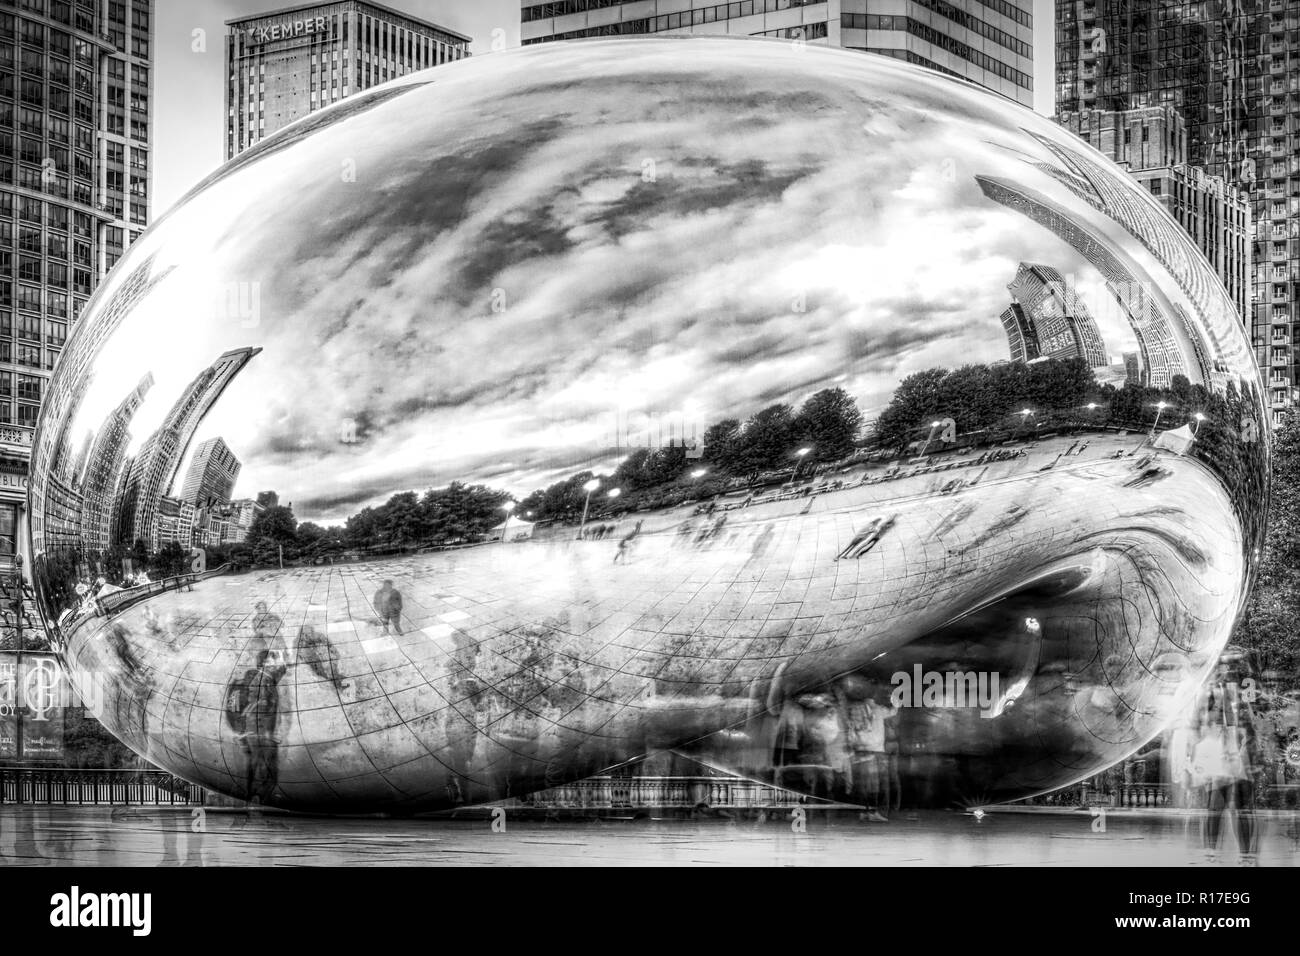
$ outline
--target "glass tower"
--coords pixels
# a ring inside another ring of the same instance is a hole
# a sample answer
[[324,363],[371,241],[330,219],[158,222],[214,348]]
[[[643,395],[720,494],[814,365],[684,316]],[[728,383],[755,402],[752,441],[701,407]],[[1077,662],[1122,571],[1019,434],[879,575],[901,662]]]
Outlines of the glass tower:
[[793,39],[888,55],[970,80],[1028,106],[1032,106],[1032,27],[1031,0],[750,0],[720,4],[714,0],[521,0],[521,39],[523,44],[588,37],[672,34],[744,35]]
[[15,532],[22,526],[32,434],[50,373],[96,285],[144,229],[149,217],[153,15],[152,0],[0,0],[0,572],[12,567],[23,537]]
[[1294,401],[1300,328],[1296,324],[1297,282],[1300,278],[1300,39],[1300,4],[1293,0],[1240,0],[1179,3],[1149,0],[1058,0],[1056,7],[1056,90],[1058,111],[1065,113],[1094,109],[1119,111],[1164,105],[1177,109],[1187,126],[1188,162],[1248,193],[1252,216],[1250,298],[1247,320],[1275,411]]

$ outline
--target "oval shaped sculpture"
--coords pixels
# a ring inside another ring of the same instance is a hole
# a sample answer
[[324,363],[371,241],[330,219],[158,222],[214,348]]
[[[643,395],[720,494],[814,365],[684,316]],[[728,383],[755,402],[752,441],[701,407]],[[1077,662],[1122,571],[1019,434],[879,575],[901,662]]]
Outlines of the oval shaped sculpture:
[[408,812],[518,796],[665,750],[822,796],[861,800],[885,778],[915,803],[1009,799],[1068,784],[1134,752],[1173,721],[1228,639],[1248,592],[1267,492],[1267,422],[1248,338],[1216,275],[1167,213],[1108,160],[1044,119],[970,85],[880,57],[776,42],[702,38],[571,43],[480,57],[396,81],[305,119],[226,164],[136,242],[94,297],[50,383],[34,452],[30,512],[35,581],[50,636],[80,692],[114,734],[149,761],[216,791],[295,809]]

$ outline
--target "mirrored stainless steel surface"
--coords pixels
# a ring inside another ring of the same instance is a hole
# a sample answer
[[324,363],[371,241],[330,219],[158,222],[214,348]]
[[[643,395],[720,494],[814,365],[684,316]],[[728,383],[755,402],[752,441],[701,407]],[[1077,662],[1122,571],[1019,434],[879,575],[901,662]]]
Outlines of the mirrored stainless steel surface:
[[95,296],[49,386],[33,457],[30,512],[34,579],[51,638],[80,691],[112,732],[151,762],[219,792],[286,807],[330,811],[433,809],[527,794],[665,749],[818,796],[877,804],[882,787],[934,805],[1016,798],[1075,781],[1139,749],[1189,705],[1241,612],[1261,539],[1270,437],[1249,341],[1216,275],[1173,220],[1115,166],[1043,118],[972,86],[885,58],[774,41],[698,38],[558,44],[484,56],[398,81],[293,126],[223,167],[137,242]]

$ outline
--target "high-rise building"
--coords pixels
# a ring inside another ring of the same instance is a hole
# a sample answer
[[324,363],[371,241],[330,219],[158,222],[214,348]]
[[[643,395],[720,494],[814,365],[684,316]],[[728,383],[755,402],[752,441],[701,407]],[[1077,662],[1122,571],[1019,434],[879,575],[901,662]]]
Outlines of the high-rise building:
[[[1048,266],[1021,262],[1015,277],[1007,287],[1014,299],[1013,309],[1018,309],[1030,329],[1037,357],[1060,359],[1083,358],[1093,369],[1108,365],[1108,356],[1099,329],[1084,303],[1056,269]],[[1012,341],[1012,357],[1016,358],[1016,346]]]
[[226,54],[226,152],[229,159],[295,120],[356,93],[408,73],[468,57],[469,36],[365,0],[340,0],[331,2],[300,5],[227,21]]
[[1246,0],[1175,4],[1145,0],[1056,0],[1056,90],[1058,111],[1075,112],[1088,108],[1112,111],[1167,105],[1178,110],[1187,125],[1189,163],[1248,193],[1252,211],[1252,296],[1249,329],[1268,389],[1269,404],[1276,410],[1294,401],[1300,336],[1297,309],[1300,292],[1300,11],[1293,0]]
[[1247,193],[1187,162],[1188,144],[1186,126],[1180,113],[1171,106],[1154,106],[1122,111],[1085,110],[1058,114],[1057,121],[1124,168],[1174,216],[1205,255],[1224,284],[1244,323],[1250,315],[1251,287],[1251,212]]
[[143,403],[147,393],[154,383],[153,374],[146,374],[137,386],[111,413],[95,439],[87,459],[87,466],[77,485],[83,497],[80,532],[80,539],[88,551],[101,552],[109,547],[113,498],[126,458],[126,449],[130,440],[130,422]]
[[1014,302],[1001,314],[1001,320],[1008,339],[1012,361],[1027,362],[1037,359],[1041,354],[1036,331],[1031,321],[1019,304]]
[[261,348],[244,348],[225,352],[193,380],[172,407],[161,425],[142,445],[124,476],[115,505],[115,542],[129,547],[137,541],[151,542],[156,534],[154,525],[160,499],[168,494],[195,430],[232,379],[260,352]]
[[[148,224],[151,180],[153,0],[3,0],[0,4],[0,528],[22,526],[32,433],[51,371],[97,284]],[[69,518],[61,531],[74,535],[82,501],[65,479],[43,490]],[[0,566],[10,567],[14,551],[0,535]],[[51,527],[51,544],[60,535]]]
[[761,0],[721,3],[711,0],[521,0],[521,38],[523,45],[584,37],[694,34],[780,37],[887,55],[970,80],[1025,105],[1032,105],[1032,0]]
[[245,541],[256,517],[266,509],[254,499],[239,499],[233,501],[223,516],[227,523],[225,536],[221,539],[221,543],[240,543]]
[[191,503],[197,507],[209,508],[229,503],[242,465],[222,438],[216,437],[203,442],[197,446],[181,488],[180,499]]

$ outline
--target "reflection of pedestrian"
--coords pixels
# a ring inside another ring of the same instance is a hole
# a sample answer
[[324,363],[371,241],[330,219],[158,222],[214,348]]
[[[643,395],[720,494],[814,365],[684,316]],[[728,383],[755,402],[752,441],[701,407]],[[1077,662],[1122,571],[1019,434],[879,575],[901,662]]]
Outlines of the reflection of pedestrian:
[[403,607],[401,592],[394,588],[392,579],[385,579],[381,587],[374,595],[373,604],[383,627],[383,633],[388,635],[390,624],[396,634],[401,635],[400,617]]
[[637,537],[642,526],[643,521],[638,521],[631,531],[620,540],[618,544],[616,553],[613,559],[613,563],[625,562],[630,549],[632,541]]
[[245,757],[245,798],[254,803],[265,803],[274,790],[278,777],[278,737],[277,732],[279,705],[278,685],[287,668],[270,652],[262,649],[257,656],[255,666],[227,687],[225,713],[228,725],[233,730]]
[[280,634],[283,624],[282,619],[277,615],[269,612],[267,605],[264,601],[257,601],[254,608],[255,612],[252,621],[252,627],[254,635],[254,643],[252,649],[254,657],[263,650],[278,654],[283,651],[284,646]]
[[864,529],[856,534],[847,547],[838,554],[835,560],[846,559],[858,559],[875,545],[883,534],[893,523],[893,517],[885,519],[878,517],[870,522]]

